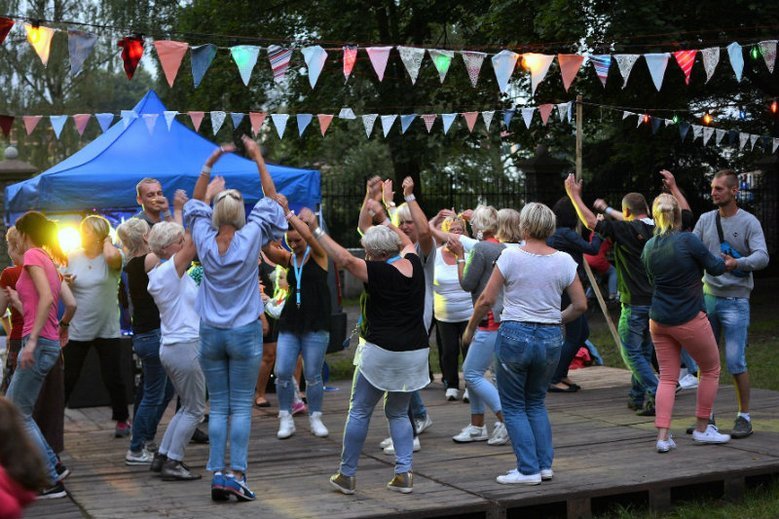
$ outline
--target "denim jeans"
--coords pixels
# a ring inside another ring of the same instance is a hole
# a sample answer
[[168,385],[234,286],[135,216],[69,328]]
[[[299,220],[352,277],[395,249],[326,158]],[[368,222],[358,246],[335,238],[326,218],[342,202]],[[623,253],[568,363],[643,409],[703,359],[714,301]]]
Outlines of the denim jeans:
[[[45,378],[49,372],[56,364],[61,354],[61,349],[58,341],[43,338],[39,338],[34,354],[34,366],[27,368],[22,368],[18,363],[6,395],[6,398],[18,408],[24,421],[25,428],[33,441],[38,448],[52,484],[57,478],[57,473],[55,469],[57,462],[57,457],[43,436],[32,416],[35,405]],[[28,338],[24,337],[19,355],[20,359]]]
[[294,382],[293,377],[298,357],[302,353],[303,361],[303,372],[306,383],[306,397],[309,413],[322,411],[323,391],[322,369],[329,340],[329,331],[318,331],[299,334],[281,331],[278,336],[275,367],[276,383],[280,410],[291,412],[294,396]]
[[689,374],[698,374],[698,365],[688,352],[686,348],[682,347],[680,354],[681,361],[687,369]]
[[541,469],[551,469],[554,455],[551,426],[545,405],[545,399],[550,381],[558,362],[563,341],[561,326],[508,321],[503,321],[500,326],[495,348],[497,383],[506,426],[516,458],[519,472],[526,475],[538,474]]
[[581,316],[565,324],[564,342],[562,347],[559,361],[551,381],[554,384],[558,383],[564,378],[568,377],[568,369],[570,365],[580,348],[589,337],[589,327],[586,315],[582,314]]
[[374,408],[381,397],[385,396],[384,409],[385,415],[388,421],[390,434],[396,453],[395,473],[402,473],[412,471],[412,457],[413,439],[412,426],[408,418],[409,401],[411,393],[397,392],[385,392],[371,385],[360,372],[359,368],[355,369],[349,411],[344,431],[340,473],[346,476],[352,476],[356,474],[359,458],[367,435],[370,421]]
[[248,444],[251,428],[251,416],[254,391],[262,355],[262,324],[258,320],[240,327],[225,329],[212,327],[200,321],[200,364],[205,378],[210,400],[209,435],[210,439],[210,448],[207,471],[220,471],[226,469],[225,456],[228,433],[228,420],[230,424],[230,467],[235,471],[246,472]]
[[643,404],[646,393],[653,399],[657,389],[658,379],[652,364],[653,347],[649,330],[649,305],[630,305],[622,304],[622,308],[618,328],[618,332],[622,343],[621,354],[624,362],[632,374],[632,385],[629,395],[630,400],[634,403],[639,405]]
[[727,297],[719,297],[706,294],[705,299],[706,310],[712,327],[715,338],[719,341],[720,335],[724,335],[725,351],[727,369],[731,375],[737,375],[747,371],[746,356],[746,351],[750,318],[750,306],[748,298]]
[[140,451],[146,442],[150,442],[154,439],[160,419],[174,392],[171,384],[160,361],[160,330],[156,329],[148,332],[133,335],[133,350],[142,362],[143,378],[143,396],[136,410],[132,428],[132,434],[130,449],[135,452]]
[[497,413],[501,411],[501,406],[498,391],[494,384],[485,377],[485,373],[493,364],[495,353],[495,345],[497,337],[497,331],[477,330],[469,347],[463,366],[463,375],[469,390],[470,408],[471,414],[484,414],[486,404],[493,412]]

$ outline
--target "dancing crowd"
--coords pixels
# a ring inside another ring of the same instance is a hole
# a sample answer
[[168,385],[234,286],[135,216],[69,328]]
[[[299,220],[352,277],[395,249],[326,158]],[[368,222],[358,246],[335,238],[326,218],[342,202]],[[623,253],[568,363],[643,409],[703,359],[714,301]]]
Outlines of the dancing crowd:
[[[416,199],[410,176],[401,183],[403,203],[396,206],[392,180],[369,179],[358,220],[364,259],[343,248],[324,231],[311,207],[294,212],[272,181],[257,143],[244,137],[247,156],[256,163],[264,195],[247,214],[243,194],[210,175],[213,166],[233,145],[219,146],[206,161],[190,196],[177,190],[171,211],[159,180],[143,178],[135,188],[142,211],[116,228],[121,247],[112,244],[108,220],[92,214],[80,222],[81,248],[66,255],[59,246],[56,223],[34,210],[19,218],[6,236],[13,265],[1,273],[0,307],[11,310],[6,396],[0,403],[2,442],[0,449],[0,496],[15,495],[18,507],[34,498],[64,497],[68,469],[61,460],[64,407],[75,389],[88,352],[95,348],[111,403],[116,438],[130,437],[125,464],[147,465],[165,481],[201,479],[184,461],[186,447],[207,418],[212,500],[255,500],[247,481],[247,458],[253,406],[270,407],[264,392],[272,370],[276,379],[280,441],[296,434],[294,414],[307,411],[311,434],[322,439],[330,434],[323,420],[323,365],[330,338],[331,302],[327,271],[334,265],[363,282],[354,375],[339,467],[329,483],[343,494],[355,494],[358,463],[375,406],[382,399],[390,436],[379,445],[396,460],[388,490],[413,492],[412,453],[422,448],[418,436],[433,424],[419,392],[432,382],[429,361],[430,335],[435,329],[445,400],[469,402],[468,424],[451,440],[511,446],[517,462],[497,483],[534,485],[554,478],[552,429],[544,402],[547,392],[575,393],[583,389],[568,378],[568,366],[588,337],[585,262],[606,262],[596,270],[608,280],[608,299],[621,307],[618,329],[620,352],[633,378],[626,405],[642,416],[654,416],[660,454],[677,447],[669,428],[682,365],[698,379],[696,423],[689,431],[695,444],[718,444],[752,435],[746,350],[752,273],[768,265],[768,253],[759,220],[737,206],[738,178],[732,170],[718,171],[711,182],[712,209],[696,221],[671,172],[660,171],[666,190],[649,206],[641,193],[627,193],[618,211],[599,198],[590,209],[583,201],[582,184],[571,175],[565,181],[566,195],[552,207],[531,201],[519,210],[482,205],[459,214],[444,209],[429,220]],[[142,378],[131,421],[121,367],[118,287],[123,276],[131,308],[134,352],[142,363]],[[723,336],[727,368],[737,388],[738,412],[730,435],[717,430],[713,408],[720,376],[719,336]],[[177,408],[158,445],[154,441],[160,419],[175,395]],[[577,229],[579,222],[589,231],[589,240]],[[488,429],[487,409],[496,422]],[[614,266],[605,258],[611,248]]]

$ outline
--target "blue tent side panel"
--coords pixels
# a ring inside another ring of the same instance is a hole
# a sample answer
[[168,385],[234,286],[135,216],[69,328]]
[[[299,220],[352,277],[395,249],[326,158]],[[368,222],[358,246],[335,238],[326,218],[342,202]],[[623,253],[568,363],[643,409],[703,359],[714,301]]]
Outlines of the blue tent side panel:
[[[174,119],[169,132],[163,113],[166,109],[155,92],[149,91],[133,110],[139,115],[128,124],[119,120],[103,134],[80,150],[43,173],[29,180],[8,186],[6,190],[6,221],[11,222],[24,212],[33,209],[51,213],[68,213],[106,209],[125,209],[129,212],[138,209],[134,187],[144,176],[159,179],[165,190],[165,194],[171,201],[177,188],[191,194],[204,162],[218,146]],[[305,206],[315,208],[321,201],[320,172],[268,164],[268,169],[279,191],[289,198],[291,208],[298,209]],[[254,162],[234,154],[226,154],[213,167],[212,176],[224,176],[228,188],[240,189],[248,205],[253,205],[262,195],[257,167]],[[149,131],[144,114],[157,114],[153,130]]]

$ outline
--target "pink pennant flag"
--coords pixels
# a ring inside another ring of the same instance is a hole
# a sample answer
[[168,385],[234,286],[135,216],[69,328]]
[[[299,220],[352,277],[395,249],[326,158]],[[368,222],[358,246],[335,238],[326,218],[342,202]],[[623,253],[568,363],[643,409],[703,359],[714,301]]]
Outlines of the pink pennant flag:
[[91,117],[91,114],[74,114],[73,118],[75,126],[79,135],[82,136],[89,121]]
[[267,114],[264,112],[259,113],[257,112],[250,112],[249,115],[251,126],[252,132],[255,137],[258,133],[263,124]]
[[558,63],[560,68],[564,87],[567,93],[573,80],[576,76],[584,60],[584,56],[576,54],[558,54]]
[[374,69],[377,74],[379,81],[383,81],[383,79],[390,52],[393,47],[389,46],[383,47],[371,47],[365,48],[368,54]]
[[436,118],[436,114],[424,114],[420,117],[422,117],[428,133],[430,133],[431,130]]
[[685,76],[685,84],[689,85],[691,74],[691,72],[698,50],[684,50],[674,52],[673,55]]
[[318,114],[317,117],[319,122],[321,134],[324,138],[326,132],[330,125],[334,116],[331,114]]
[[487,53],[480,52],[464,51],[461,54],[463,60],[471,82],[474,88],[477,86],[480,70]]
[[38,115],[34,116],[30,116],[24,115],[26,116],[22,116],[23,122],[26,130],[26,134],[29,136],[34,130],[43,116]]
[[154,41],[156,51],[169,86],[172,88],[184,56],[189,47],[189,43],[167,40]]
[[194,128],[196,132],[198,132],[201,124],[204,117],[204,111],[190,111],[188,113],[191,119]]
[[343,73],[346,80],[348,80],[352,72],[354,65],[356,61],[357,51],[357,46],[343,46]]
[[462,113],[467,125],[468,129],[472,133],[479,114],[479,112],[476,111],[472,112],[468,112]]
[[537,107],[542,120],[543,125],[546,126],[550,115],[554,107],[554,104],[544,104]]

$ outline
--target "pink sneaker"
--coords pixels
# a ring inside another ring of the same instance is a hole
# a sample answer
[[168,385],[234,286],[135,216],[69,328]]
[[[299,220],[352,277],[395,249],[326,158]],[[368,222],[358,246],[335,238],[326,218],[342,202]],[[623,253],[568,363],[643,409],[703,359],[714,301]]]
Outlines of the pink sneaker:
[[298,401],[293,403],[291,413],[293,416],[298,414],[307,412],[307,408],[306,404],[302,401]]
[[122,438],[130,436],[131,432],[131,425],[126,421],[116,422],[115,433],[115,438]]

